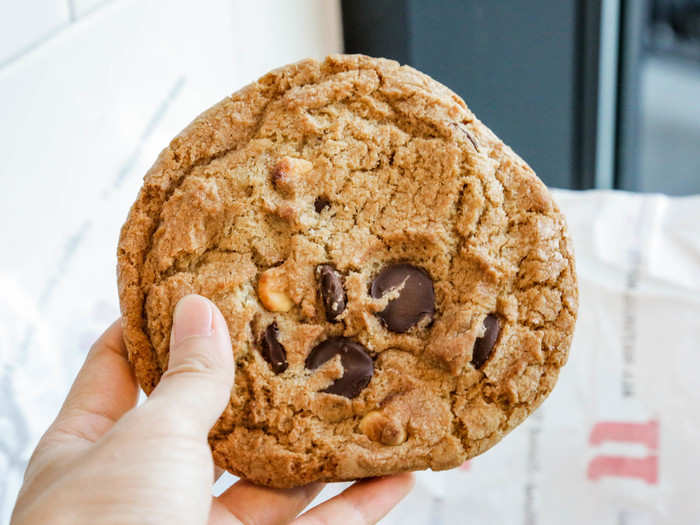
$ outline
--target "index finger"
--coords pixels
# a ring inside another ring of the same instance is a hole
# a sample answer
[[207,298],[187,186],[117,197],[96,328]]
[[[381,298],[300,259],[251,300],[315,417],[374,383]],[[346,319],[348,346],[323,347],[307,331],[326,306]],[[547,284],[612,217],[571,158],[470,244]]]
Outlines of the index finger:
[[339,523],[346,525],[368,525],[377,523],[383,517],[404,497],[410,492],[414,483],[413,475],[409,473],[404,473],[396,475],[359,481],[338,495],[306,512],[293,522],[294,525],[329,525]]
[[288,523],[302,511],[315,497],[323,487],[323,483],[314,483],[309,485],[288,489],[275,489],[256,485],[241,479],[213,501],[222,505],[243,525],[258,525],[284,523]]
[[60,432],[94,442],[103,434],[127,411],[135,406],[138,395],[138,385],[132,369],[128,361],[126,348],[123,341],[121,322],[117,319],[94,344],[88,354],[56,419],[49,432]]

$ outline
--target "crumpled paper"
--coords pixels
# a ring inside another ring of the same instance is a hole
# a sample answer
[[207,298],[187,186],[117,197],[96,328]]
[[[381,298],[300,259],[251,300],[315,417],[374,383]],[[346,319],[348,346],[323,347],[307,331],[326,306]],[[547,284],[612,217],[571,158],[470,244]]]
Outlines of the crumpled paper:
[[[552,394],[533,415],[491,450],[450,472],[418,472],[416,490],[382,521],[387,524],[439,524],[443,523],[647,525],[651,524],[696,525],[700,520],[700,499],[696,497],[700,457],[696,447],[700,432],[700,348],[700,197],[672,198],[613,192],[554,192],[566,216],[574,242],[580,286],[580,313],[570,357]],[[105,283],[102,293],[71,303],[69,316],[83,320],[79,328],[48,311],[14,280],[0,273],[0,481],[3,515],[8,517],[27,461],[38,438],[53,417],[89,345],[117,313],[117,298],[112,283]],[[113,266],[113,246],[100,236],[86,237],[73,256],[75,265],[96,259]],[[60,287],[67,295],[80,279],[80,273],[68,272]],[[346,484],[329,485],[317,502],[338,493]],[[233,478],[227,475],[216,484],[218,492]]]
[[[535,413],[492,449],[456,469],[444,472],[418,472],[415,491],[382,521],[386,524],[464,524],[585,525],[697,525],[700,521],[700,498],[696,498],[700,457],[696,444],[700,436],[700,235],[700,197],[676,198],[605,191],[573,192],[560,190],[553,192],[567,219],[574,243],[580,288],[580,311],[570,357],[552,394]],[[339,492],[346,483],[325,488],[317,503]],[[229,482],[229,478],[220,481],[219,489]]]
[[458,469],[443,473],[419,472],[417,488],[410,498],[385,519],[384,523],[433,525],[459,523],[501,524],[696,525],[700,522],[700,499],[698,493],[700,415],[700,197],[676,198],[615,192],[556,192],[555,196],[567,218],[574,242],[580,287],[580,311],[570,357],[552,394],[530,418],[492,449]]

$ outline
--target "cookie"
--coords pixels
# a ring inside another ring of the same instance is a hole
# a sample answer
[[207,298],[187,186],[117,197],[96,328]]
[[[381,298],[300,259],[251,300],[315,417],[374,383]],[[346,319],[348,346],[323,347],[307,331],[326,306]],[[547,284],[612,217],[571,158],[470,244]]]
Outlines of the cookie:
[[567,357],[577,313],[577,286],[572,249],[564,219],[546,188],[529,167],[476,118],[457,95],[422,73],[388,60],[336,54],[321,62],[307,60],[273,71],[202,113],[162,151],[149,173],[123,227],[118,248],[118,280],[125,341],[140,385],[150,394],[166,368],[173,308],[182,295],[198,292],[214,301],[228,322],[237,369],[229,404],[208,436],[216,464],[255,483],[284,488],[316,481],[340,481],[420,469],[450,469],[488,449],[529,415],[550,392]]

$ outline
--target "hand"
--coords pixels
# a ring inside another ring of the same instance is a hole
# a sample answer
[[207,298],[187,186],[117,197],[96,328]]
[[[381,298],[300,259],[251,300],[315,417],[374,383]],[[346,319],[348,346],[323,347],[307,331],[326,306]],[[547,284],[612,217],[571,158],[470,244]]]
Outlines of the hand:
[[[245,481],[238,481],[216,499],[211,497],[214,469],[206,434],[227,404],[233,383],[234,365],[226,323],[214,304],[198,295],[182,298],[175,309],[169,366],[157,387],[143,404],[136,408],[138,386],[128,362],[119,321],[114,323],[93,346],[57,418],[40,441],[30,460],[12,518],[13,525],[56,524],[212,524],[216,525],[289,523],[309,504],[322,488],[321,484],[282,490],[259,487]],[[403,474],[358,482],[334,498],[308,511],[293,522],[300,525],[340,523],[354,525],[374,523],[389,511],[412,487],[412,475]]]

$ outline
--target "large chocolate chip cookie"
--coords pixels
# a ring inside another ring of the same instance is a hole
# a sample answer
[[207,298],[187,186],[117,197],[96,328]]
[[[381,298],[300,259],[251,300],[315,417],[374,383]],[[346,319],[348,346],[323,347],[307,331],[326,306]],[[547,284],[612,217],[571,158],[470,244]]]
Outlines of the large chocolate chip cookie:
[[554,385],[560,368],[566,361],[577,312],[577,287],[571,245],[563,218],[547,190],[530,168],[471,113],[459,96],[420,72],[392,61],[358,56],[331,56],[321,63],[308,60],[273,71],[200,115],[161,154],[149,172],[121,234],[118,252],[118,281],[127,348],[140,383],[149,394],[166,368],[173,307],[181,296],[194,292],[207,296],[220,307],[229,325],[237,369],[231,401],[209,436],[216,464],[257,483],[280,487],[381,475],[405,470],[451,468],[491,447],[538,406]]

